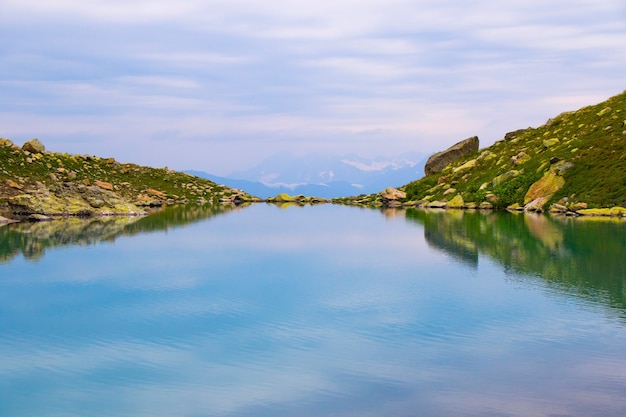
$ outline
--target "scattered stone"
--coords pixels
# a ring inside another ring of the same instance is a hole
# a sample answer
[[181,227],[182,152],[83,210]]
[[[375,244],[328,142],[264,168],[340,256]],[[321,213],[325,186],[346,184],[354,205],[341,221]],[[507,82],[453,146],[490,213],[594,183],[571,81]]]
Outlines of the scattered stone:
[[490,203],[486,201],[482,202],[481,202],[478,207],[481,210],[489,210],[493,209],[493,205]]
[[467,170],[468,169],[474,168],[477,164],[477,159],[473,159],[469,161],[460,166],[453,169],[454,174],[455,173]]
[[434,201],[432,202],[428,202],[426,205],[426,207],[431,208],[444,208],[446,207],[448,203],[446,202],[438,201]]
[[516,170],[510,170],[496,177],[492,180],[492,186],[495,187],[507,181],[520,175],[520,171]]
[[529,161],[531,158],[526,152],[522,151],[521,151],[516,155],[514,155],[511,159],[512,163],[516,166],[522,165],[523,164]]
[[584,202],[578,202],[569,206],[570,210],[577,211],[588,208],[588,204]]
[[516,139],[519,135],[525,131],[525,129],[520,129],[515,131],[506,133],[504,137],[505,142],[506,141],[509,141],[513,139]]
[[549,207],[549,212],[554,213],[564,213],[568,211],[567,207],[557,203],[554,204]]
[[10,147],[14,146],[14,144],[10,139],[6,138],[0,138],[0,146],[3,146]]
[[22,188],[19,184],[14,181],[10,179],[7,179],[6,181],[8,186],[15,189],[22,189]]
[[114,189],[113,185],[111,183],[100,181],[96,181],[95,180],[94,185],[106,190],[113,191]]
[[507,207],[507,210],[512,211],[523,211],[524,208],[518,203],[515,203]]
[[424,168],[426,176],[440,172],[448,165],[458,160],[464,156],[470,153],[478,150],[479,140],[477,136],[475,136],[459,142],[442,152],[439,152],[431,156],[427,161]]
[[557,138],[550,138],[552,139],[547,139],[543,141],[543,146],[546,148],[550,148],[554,146],[560,142],[561,141]]
[[36,138],[34,138],[24,143],[22,147],[23,150],[29,152],[36,154],[44,153],[45,151],[45,146]]
[[601,117],[612,111],[611,107],[607,107],[597,113],[597,116]]
[[30,221],[35,222],[44,221],[48,221],[52,219],[48,216],[41,214],[30,214],[27,219]]

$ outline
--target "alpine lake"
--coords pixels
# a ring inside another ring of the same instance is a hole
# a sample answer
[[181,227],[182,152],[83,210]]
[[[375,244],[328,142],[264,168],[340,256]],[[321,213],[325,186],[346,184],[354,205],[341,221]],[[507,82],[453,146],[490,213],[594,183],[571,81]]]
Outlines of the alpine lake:
[[202,206],[168,207],[145,217],[73,218],[37,223],[19,223],[0,227],[0,416],[15,417],[124,416],[132,417],[355,416],[427,416],[622,417],[626,415],[626,220],[465,211],[367,209],[332,205],[282,207],[257,204],[242,208]]

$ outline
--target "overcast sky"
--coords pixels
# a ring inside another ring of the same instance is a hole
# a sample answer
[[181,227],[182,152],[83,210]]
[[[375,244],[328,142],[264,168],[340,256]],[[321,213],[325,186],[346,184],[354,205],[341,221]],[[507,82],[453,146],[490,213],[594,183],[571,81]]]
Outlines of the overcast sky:
[[626,2],[622,0],[476,0],[469,2],[454,0],[149,0],[0,0],[0,135],[19,143],[37,136],[51,151],[112,156],[121,161],[181,169],[197,169],[221,175],[249,166],[276,152],[378,155],[394,155],[409,151],[435,152],[469,136],[478,135],[483,148],[513,129],[540,125],[558,113],[598,102],[626,90]]

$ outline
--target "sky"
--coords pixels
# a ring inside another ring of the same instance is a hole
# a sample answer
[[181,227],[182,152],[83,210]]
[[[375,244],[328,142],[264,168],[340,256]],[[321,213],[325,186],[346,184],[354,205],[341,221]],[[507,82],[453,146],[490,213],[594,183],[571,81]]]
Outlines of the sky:
[[511,131],[541,124],[560,113],[599,102],[626,90],[626,2],[622,0],[522,0],[518,1],[474,0],[289,0],[0,0],[0,135],[20,144],[36,136],[52,151],[113,157],[120,161],[180,170],[194,169],[220,175],[247,168],[276,153],[341,155],[351,152],[366,157],[398,155],[407,152],[434,153],[468,137],[478,135],[484,148]]

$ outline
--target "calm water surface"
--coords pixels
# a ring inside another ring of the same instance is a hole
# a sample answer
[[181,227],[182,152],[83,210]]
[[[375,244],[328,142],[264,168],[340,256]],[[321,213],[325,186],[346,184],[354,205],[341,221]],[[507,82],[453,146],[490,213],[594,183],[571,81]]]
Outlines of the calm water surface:
[[227,212],[199,207],[170,208],[147,218],[76,220],[0,227],[0,416],[621,416],[626,412],[626,221],[587,221],[524,215],[426,211],[378,211],[328,205],[304,208],[257,205]]

